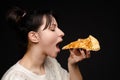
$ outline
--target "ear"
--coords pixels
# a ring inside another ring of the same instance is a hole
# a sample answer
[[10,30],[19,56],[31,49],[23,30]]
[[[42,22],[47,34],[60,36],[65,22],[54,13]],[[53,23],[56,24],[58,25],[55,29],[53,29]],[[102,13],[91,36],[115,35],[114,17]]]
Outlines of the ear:
[[28,33],[28,37],[31,42],[33,42],[37,43],[39,40],[39,36],[37,32],[31,31]]

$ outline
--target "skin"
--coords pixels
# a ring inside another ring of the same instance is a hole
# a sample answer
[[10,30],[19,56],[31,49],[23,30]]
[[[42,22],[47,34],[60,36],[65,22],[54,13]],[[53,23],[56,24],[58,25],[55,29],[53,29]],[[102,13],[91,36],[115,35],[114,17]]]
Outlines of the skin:
[[87,58],[90,58],[90,51],[87,51],[79,49],[71,49],[70,52],[71,53],[68,59],[68,67],[70,75],[70,80],[83,80],[79,67],[77,64],[78,62],[83,60]]
[[[45,60],[47,56],[49,56],[55,58],[56,58],[57,55],[60,51],[59,45],[56,45],[64,40],[61,38],[64,36],[64,32],[58,28],[58,26],[57,22],[53,16],[52,18],[52,22],[51,24],[47,29],[43,30],[45,28],[46,20],[46,16],[44,16],[43,19],[43,25],[41,26],[40,27],[37,32],[33,31],[30,31],[28,34],[28,48],[25,54],[21,60],[20,59],[20,64],[36,74],[41,75],[45,74],[44,63]],[[77,64],[78,62],[84,60],[82,59],[89,58],[90,56],[90,51],[79,50],[75,49],[71,49],[70,51],[70,55],[68,59],[68,67],[70,75],[70,80],[82,80],[82,76],[80,72],[79,68]]]

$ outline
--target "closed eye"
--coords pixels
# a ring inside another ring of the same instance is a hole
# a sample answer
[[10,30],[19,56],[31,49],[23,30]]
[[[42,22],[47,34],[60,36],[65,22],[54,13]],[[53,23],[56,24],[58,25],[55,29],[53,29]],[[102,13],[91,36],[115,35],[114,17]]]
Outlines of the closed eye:
[[55,31],[57,25],[56,24],[52,24],[49,28],[51,31]]
[[55,31],[55,27],[51,26],[49,28],[51,31]]

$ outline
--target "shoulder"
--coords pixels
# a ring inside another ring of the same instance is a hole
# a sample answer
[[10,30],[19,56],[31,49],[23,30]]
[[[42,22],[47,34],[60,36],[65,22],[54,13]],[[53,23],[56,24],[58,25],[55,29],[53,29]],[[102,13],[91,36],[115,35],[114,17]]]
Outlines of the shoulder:
[[1,80],[23,80],[25,78],[25,74],[24,76],[25,72],[24,74],[17,65],[16,63],[15,65],[14,65],[7,70],[4,75],[3,75]]
[[2,78],[1,80],[23,80],[24,79],[24,75],[18,71],[14,72],[16,71],[13,71],[6,73]]

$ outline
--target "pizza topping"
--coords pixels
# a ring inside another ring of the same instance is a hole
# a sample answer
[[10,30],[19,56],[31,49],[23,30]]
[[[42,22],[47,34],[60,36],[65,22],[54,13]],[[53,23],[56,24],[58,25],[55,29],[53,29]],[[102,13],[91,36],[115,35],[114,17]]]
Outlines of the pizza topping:
[[94,37],[91,35],[88,36],[90,37],[83,39],[79,39],[76,41],[74,41],[64,46],[63,46],[62,50],[64,50],[74,48],[81,48],[87,50],[96,51],[100,50],[100,46],[98,40]]

